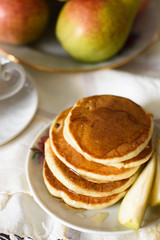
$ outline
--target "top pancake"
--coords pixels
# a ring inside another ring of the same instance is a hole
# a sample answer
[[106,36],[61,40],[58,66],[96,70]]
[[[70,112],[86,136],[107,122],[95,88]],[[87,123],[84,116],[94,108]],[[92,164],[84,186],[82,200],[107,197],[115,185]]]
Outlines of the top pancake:
[[129,176],[133,175],[140,165],[148,161],[152,153],[153,149],[152,141],[151,140],[145,149],[133,158],[123,162],[107,165],[103,165],[102,163],[98,163],[93,161],[88,161],[83,155],[78,152],[70,145],[65,141],[63,134],[64,122],[70,110],[71,109],[67,109],[59,114],[51,125],[49,133],[50,139],[50,145],[53,151],[62,162],[74,171],[85,178],[91,180],[89,181],[98,182],[115,181],[115,180],[128,178]]
[[112,95],[98,95],[81,99],[71,109],[65,121],[63,133],[67,142],[87,159],[93,161],[105,164],[111,164],[116,163],[130,159],[139,154],[147,145],[151,137],[153,130],[153,122],[150,114],[149,114],[140,106],[129,99]]

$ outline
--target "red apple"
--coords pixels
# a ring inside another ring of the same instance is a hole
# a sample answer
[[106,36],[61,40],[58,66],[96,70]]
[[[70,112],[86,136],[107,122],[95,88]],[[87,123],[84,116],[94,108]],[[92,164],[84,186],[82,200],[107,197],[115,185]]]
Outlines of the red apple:
[[8,0],[0,0],[0,41],[7,43],[16,44],[16,45],[27,44],[36,40],[41,36],[45,29],[47,25],[49,17],[49,8],[47,2],[44,0],[12,0],[14,1]]

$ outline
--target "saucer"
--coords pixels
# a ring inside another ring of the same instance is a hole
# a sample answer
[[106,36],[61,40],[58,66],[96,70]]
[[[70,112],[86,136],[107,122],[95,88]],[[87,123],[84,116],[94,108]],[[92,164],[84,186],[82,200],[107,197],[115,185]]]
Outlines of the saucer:
[[26,81],[23,87],[18,93],[7,99],[3,100],[0,101],[0,145],[2,145],[6,143],[15,137],[29,124],[36,112],[38,104],[38,97],[37,92],[32,78],[27,72],[26,74]]

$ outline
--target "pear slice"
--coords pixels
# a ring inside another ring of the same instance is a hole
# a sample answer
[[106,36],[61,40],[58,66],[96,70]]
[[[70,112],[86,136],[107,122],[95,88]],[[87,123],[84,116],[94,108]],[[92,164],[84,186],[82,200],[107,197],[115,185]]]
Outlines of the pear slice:
[[160,205],[160,138],[158,137],[156,137],[156,141],[157,153],[157,167],[155,175],[155,179],[153,184],[153,188],[152,190],[150,202],[151,206],[153,206]]
[[143,220],[145,212],[147,208],[148,203],[151,190],[155,173],[156,165],[156,154],[154,153],[152,157],[147,164],[143,170],[140,174],[136,181],[128,191],[121,203],[118,214],[118,219],[121,224],[127,227],[136,231],[139,229]]

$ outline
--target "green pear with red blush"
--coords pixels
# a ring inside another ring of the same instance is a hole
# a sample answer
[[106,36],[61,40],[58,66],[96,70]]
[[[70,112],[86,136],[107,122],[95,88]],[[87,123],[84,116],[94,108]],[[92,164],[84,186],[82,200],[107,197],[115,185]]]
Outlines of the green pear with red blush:
[[0,0],[0,41],[6,43],[18,45],[21,45],[30,43],[36,40],[42,35],[46,28],[49,20],[49,16],[50,14],[48,4],[45,0],[12,0],[14,1],[8,0]]
[[123,47],[129,35],[140,4],[140,0],[71,0],[66,2],[62,8],[58,17],[55,30],[57,38],[66,52],[67,52],[74,58],[81,61],[86,62],[97,62],[105,60],[112,57],[120,51]]

